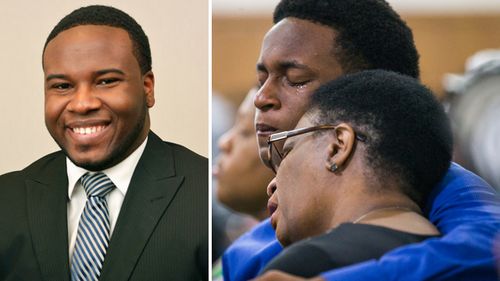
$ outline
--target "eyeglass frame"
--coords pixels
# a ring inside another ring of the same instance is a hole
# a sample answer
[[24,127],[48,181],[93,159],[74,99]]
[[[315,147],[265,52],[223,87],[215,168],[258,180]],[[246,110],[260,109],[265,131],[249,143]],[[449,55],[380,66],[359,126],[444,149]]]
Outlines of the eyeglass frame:
[[[272,152],[273,143],[282,140],[292,137],[315,131],[322,130],[334,129],[338,128],[338,125],[323,124],[325,125],[318,125],[309,127],[305,127],[287,131],[276,133],[269,136],[267,141],[268,145],[268,149],[267,153],[268,159],[267,158],[268,165],[273,171],[276,175],[280,164],[284,158],[281,152],[275,147],[278,157],[279,155],[280,160],[278,165],[273,165]],[[366,142],[367,138],[365,135],[358,132],[354,129],[355,137],[359,142]]]

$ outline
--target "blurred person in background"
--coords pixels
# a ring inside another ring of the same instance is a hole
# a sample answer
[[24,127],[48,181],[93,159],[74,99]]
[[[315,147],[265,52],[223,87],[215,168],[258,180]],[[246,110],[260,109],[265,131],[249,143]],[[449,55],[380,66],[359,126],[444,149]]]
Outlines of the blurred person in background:
[[[215,90],[213,90],[212,99],[212,122],[211,149],[212,147],[211,159],[215,159],[219,153],[217,142],[221,135],[225,133],[231,127],[234,122],[234,116],[236,111],[236,107]],[[226,233],[226,225],[233,213],[221,204],[217,199],[215,193],[217,185],[216,180],[213,176],[212,179],[212,228],[212,261],[217,260],[229,243],[230,241]]]
[[452,122],[456,142],[455,153],[455,161],[467,168],[475,172],[486,180],[496,189],[500,191],[500,72],[500,50],[491,49],[478,52],[467,60],[466,71],[463,75],[451,74],[446,75],[443,82],[448,95],[450,117]]
[[[477,52],[466,61],[464,75],[446,74],[443,80],[444,87],[447,93],[447,100],[454,133],[455,143],[454,159],[458,163],[475,172],[489,182],[496,190],[500,191],[500,76],[500,49],[488,49]],[[497,270],[500,278],[500,231],[496,239],[494,250],[497,262]]]
[[[238,110],[234,126],[218,139],[219,154],[212,172],[216,180],[214,185],[216,201],[221,203],[237,213],[229,214],[224,223],[225,232],[220,234],[224,235],[231,242],[258,222],[268,217],[266,187],[273,177],[273,173],[263,164],[259,156],[254,124],[255,108],[253,104],[253,99],[257,89],[253,88],[248,93]],[[219,281],[222,276],[221,262],[217,261],[213,268],[212,278]],[[214,224],[221,225],[221,217],[214,217]],[[274,233],[271,226],[264,231]],[[214,260],[219,257],[213,256]]]
[[219,201],[228,207],[237,212],[249,215],[259,221],[268,217],[267,208],[267,200],[266,187],[273,177],[273,173],[263,164],[259,157],[257,142],[255,135],[254,119],[255,109],[253,103],[253,99],[257,89],[255,88],[249,92],[239,108],[237,113],[236,120],[232,128],[223,135],[219,140],[219,144],[220,154],[216,161],[216,165],[213,172],[217,180],[217,197]]

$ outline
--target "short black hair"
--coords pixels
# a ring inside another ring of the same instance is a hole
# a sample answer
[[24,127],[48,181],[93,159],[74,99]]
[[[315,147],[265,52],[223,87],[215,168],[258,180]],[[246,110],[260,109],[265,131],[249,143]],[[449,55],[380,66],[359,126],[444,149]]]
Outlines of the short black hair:
[[273,20],[275,24],[287,17],[292,17],[328,26],[338,33],[332,48],[333,54],[336,55],[345,73],[352,73],[358,71],[370,69],[382,69],[396,72],[417,78],[419,78],[419,55],[413,40],[412,31],[388,3],[382,0],[282,0],[275,9]]
[[48,43],[60,33],[74,27],[84,25],[101,25],[120,28],[126,30],[133,44],[133,53],[139,64],[142,75],[151,70],[152,66],[151,52],[148,38],[140,25],[128,14],[114,7],[98,5],[92,5],[90,6],[82,7],[65,16],[53,29],[47,38],[44,47],[44,52]]
[[306,113],[313,117],[313,123],[322,124],[337,124],[341,122],[345,122],[367,137],[365,144],[365,158],[368,166],[377,181],[383,185],[386,180],[395,180],[401,187],[403,192],[422,207],[431,190],[444,175],[449,167],[452,155],[453,140],[449,120],[442,106],[434,96],[432,92],[417,80],[410,77],[387,71],[379,70],[369,70],[343,76],[322,86],[313,95],[311,109]]

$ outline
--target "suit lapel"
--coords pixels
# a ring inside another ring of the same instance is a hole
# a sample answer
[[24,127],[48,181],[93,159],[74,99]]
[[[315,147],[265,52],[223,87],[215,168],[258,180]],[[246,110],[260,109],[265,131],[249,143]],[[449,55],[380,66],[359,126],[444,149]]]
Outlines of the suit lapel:
[[174,197],[183,180],[182,176],[176,176],[174,162],[173,153],[170,148],[166,145],[154,134],[150,133],[146,148],[136,168],[126,195],[113,233],[110,242],[101,274],[100,280],[128,280],[147,242],[159,220]]
[[27,206],[29,226],[31,232],[33,245],[36,257],[39,263],[41,272],[44,280],[69,280],[68,241],[67,214],[67,180],[65,158],[61,152],[54,158],[34,174],[28,176],[26,180],[27,196]]

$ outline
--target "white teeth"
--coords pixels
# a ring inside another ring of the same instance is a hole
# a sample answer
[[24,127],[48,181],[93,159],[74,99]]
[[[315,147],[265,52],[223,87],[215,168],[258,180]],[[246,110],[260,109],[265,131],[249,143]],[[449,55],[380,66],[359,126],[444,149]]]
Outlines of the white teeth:
[[92,127],[76,127],[72,129],[74,133],[84,135],[93,134],[103,130],[106,127],[104,126],[94,126]]

